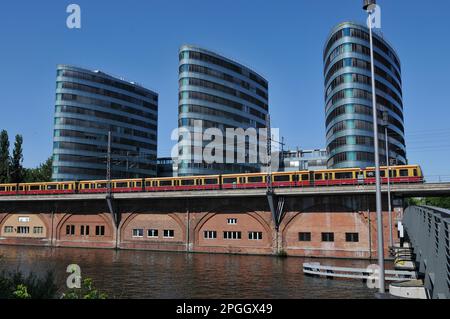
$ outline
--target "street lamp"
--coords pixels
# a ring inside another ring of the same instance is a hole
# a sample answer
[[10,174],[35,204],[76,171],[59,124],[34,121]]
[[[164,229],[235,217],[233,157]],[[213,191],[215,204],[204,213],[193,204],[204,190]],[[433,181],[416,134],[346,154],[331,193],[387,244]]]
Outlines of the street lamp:
[[388,133],[389,119],[388,112],[384,110],[383,115],[383,124],[385,131],[385,152],[386,156],[387,176],[387,187],[388,207],[389,229],[389,243],[390,247],[393,247],[393,240],[392,219],[391,194],[390,189],[390,178],[391,170],[390,172],[389,150]]
[[379,272],[379,293],[385,293],[385,282],[384,259],[383,223],[382,218],[381,188],[380,169],[379,152],[377,107],[376,98],[376,89],[373,45],[372,22],[372,15],[377,7],[376,0],[364,0],[363,9],[368,13],[369,17],[368,22],[370,41],[371,76],[372,78],[372,98],[373,122],[375,167],[376,187],[376,201],[377,223],[378,260]]

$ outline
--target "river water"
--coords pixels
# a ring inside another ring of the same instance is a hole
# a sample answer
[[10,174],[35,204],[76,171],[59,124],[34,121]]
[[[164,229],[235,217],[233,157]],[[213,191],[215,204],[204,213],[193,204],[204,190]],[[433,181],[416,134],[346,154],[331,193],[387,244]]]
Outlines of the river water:
[[249,298],[254,299],[277,298],[374,298],[375,290],[370,290],[362,281],[341,279],[331,280],[306,276],[302,274],[302,263],[309,261],[319,262],[329,265],[365,268],[370,262],[358,260],[312,259],[302,258],[279,258],[267,256],[252,256],[209,254],[194,254],[167,252],[101,250],[93,249],[29,247],[15,246],[0,246],[0,270],[21,270],[24,274],[32,271],[39,275],[51,269],[55,273],[58,286],[64,292],[67,275],[66,268],[69,264],[77,264],[81,267],[82,277],[92,278],[96,287],[101,291],[107,293],[110,298],[187,298]]

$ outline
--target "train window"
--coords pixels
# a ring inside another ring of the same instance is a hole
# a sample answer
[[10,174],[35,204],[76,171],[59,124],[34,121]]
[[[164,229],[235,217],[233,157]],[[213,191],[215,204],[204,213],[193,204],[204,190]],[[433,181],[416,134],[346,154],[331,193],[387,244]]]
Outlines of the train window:
[[279,176],[274,176],[274,181],[277,182],[286,182],[290,181],[290,175],[277,175]]
[[224,178],[223,181],[224,184],[233,184],[237,183],[237,179],[235,178]]
[[335,173],[335,178],[338,179],[352,179],[353,177],[353,173],[351,172],[342,172],[338,173]]
[[322,176],[323,178],[322,174],[315,174],[314,176],[315,180],[322,180]]
[[12,186],[10,190],[12,191],[16,191],[16,186]]
[[413,176],[416,177],[418,176],[418,172],[417,169],[414,169],[413,172]]
[[263,177],[261,176],[250,176],[252,177],[248,177],[248,182],[251,183],[258,183],[263,182]]
[[172,186],[172,180],[164,180],[159,182],[159,186]]
[[181,180],[181,185],[184,186],[190,186],[195,185],[195,180],[193,179],[188,179],[184,180]]
[[119,182],[115,184],[115,187],[118,188],[124,188],[128,187],[128,182]]
[[309,179],[309,175],[307,174],[303,174],[302,177],[303,182],[304,181],[308,181]]
[[212,179],[210,178],[208,179],[204,179],[204,184],[207,185],[211,185],[218,184],[218,182],[216,178]]
[[397,177],[397,171],[395,170],[391,170],[390,173],[390,177]]
[[57,186],[59,185],[47,185],[47,190],[57,190]]
[[98,183],[97,185],[96,183],[96,188],[106,188],[107,186],[107,184],[105,183]]
[[40,185],[30,185],[29,190],[40,190]]
[[70,186],[69,184],[64,184],[63,187],[64,190],[66,190],[70,189],[69,185]]
[[380,173],[380,177],[385,177],[386,175],[385,171],[383,170],[381,170]]
[[366,177],[369,178],[374,178],[375,176],[375,172],[373,171],[366,171]]
[[406,177],[410,174],[408,174],[408,170],[407,169],[403,169],[399,171],[399,175],[402,177]]
[[5,192],[6,191],[6,187],[4,186],[0,186],[0,192]]
[[135,185],[135,187],[142,187],[142,182],[136,182]]

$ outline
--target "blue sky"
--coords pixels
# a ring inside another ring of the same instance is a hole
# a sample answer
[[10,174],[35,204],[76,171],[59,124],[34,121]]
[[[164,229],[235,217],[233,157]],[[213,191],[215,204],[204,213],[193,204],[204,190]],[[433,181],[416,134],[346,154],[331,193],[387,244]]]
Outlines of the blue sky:
[[[179,1],[134,0],[120,1],[93,0],[23,1],[2,1],[0,8],[0,129],[7,129],[11,136],[20,133],[24,138],[24,164],[28,167],[36,166],[51,155],[56,68],[57,63],[72,64],[105,71],[137,82],[159,93],[159,117],[158,152],[160,156],[168,156],[174,142],[170,140],[170,132],[177,126],[178,50],[183,43],[195,44],[215,51],[249,66],[268,79],[272,125],[280,128],[288,147],[316,148],[325,147],[324,101],[322,51],[325,39],[333,26],[344,21],[365,22],[365,14],[361,9],[362,0],[326,0],[322,1],[278,0],[201,0]],[[450,10],[450,0],[423,1],[379,0],[382,10],[382,25],[385,38],[396,48],[402,62],[406,138],[409,162],[421,164],[427,175],[450,175],[450,98],[450,50],[448,14]],[[66,27],[66,7],[71,3],[80,4],[82,11],[82,30],[71,30]]]

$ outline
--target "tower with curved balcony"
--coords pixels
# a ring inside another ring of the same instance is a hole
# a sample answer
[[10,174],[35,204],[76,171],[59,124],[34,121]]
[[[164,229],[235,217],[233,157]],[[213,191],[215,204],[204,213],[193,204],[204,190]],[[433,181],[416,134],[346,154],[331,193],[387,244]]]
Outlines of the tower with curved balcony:
[[[327,164],[329,168],[371,167],[375,165],[374,160],[374,144],[372,102],[370,44],[368,27],[354,23],[346,22],[338,25],[333,29],[326,42],[323,57],[324,62],[325,88],[326,138],[329,157]],[[385,40],[381,34],[374,32],[373,36],[378,124],[379,128],[380,164],[386,166],[385,137],[385,126],[388,133],[389,164],[395,163],[400,165],[407,163],[404,129],[401,68],[400,59],[391,45]]]
[[99,71],[93,71],[67,65],[57,65],[57,77],[56,100],[54,120],[53,155],[53,170],[52,177],[53,181],[76,180],[105,180],[107,173],[108,136],[111,131],[111,178],[118,178],[151,177],[156,176],[157,141],[158,95],[153,91],[146,89],[135,83],[126,81]]
[[[208,128],[218,129],[225,138],[227,129],[233,129],[240,128],[244,130],[253,128],[257,131],[266,127],[266,119],[268,112],[268,82],[254,71],[240,64],[218,54],[195,46],[185,45],[180,48],[179,55],[179,129],[187,131],[193,136],[198,133],[204,133]],[[204,140],[193,141],[192,145],[179,146],[178,163],[178,176],[252,172],[260,172],[260,165],[247,159],[254,148],[253,140],[246,137],[245,147],[235,147],[234,161],[226,158],[225,151],[228,141],[223,138],[223,159],[212,163],[196,157],[201,157],[209,142]],[[240,152],[245,153],[245,162],[236,161]]]

